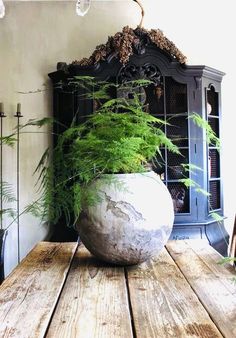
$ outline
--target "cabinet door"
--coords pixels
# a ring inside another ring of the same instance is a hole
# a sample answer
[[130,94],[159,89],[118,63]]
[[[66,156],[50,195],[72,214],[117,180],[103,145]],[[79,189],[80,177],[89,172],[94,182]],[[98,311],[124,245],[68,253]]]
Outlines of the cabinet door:
[[189,171],[184,169],[189,163],[189,132],[188,109],[187,88],[187,84],[180,83],[176,81],[171,77],[167,76],[161,76],[159,82],[149,86],[147,90],[147,96],[148,110],[150,113],[158,118],[163,119],[166,123],[163,129],[172,142],[178,146],[180,154],[177,154],[170,152],[165,148],[161,149],[162,156],[158,156],[155,168],[156,172],[160,174],[170,193],[171,194],[174,206],[175,214],[179,216],[183,216],[190,213],[190,190],[180,181],[189,177]]

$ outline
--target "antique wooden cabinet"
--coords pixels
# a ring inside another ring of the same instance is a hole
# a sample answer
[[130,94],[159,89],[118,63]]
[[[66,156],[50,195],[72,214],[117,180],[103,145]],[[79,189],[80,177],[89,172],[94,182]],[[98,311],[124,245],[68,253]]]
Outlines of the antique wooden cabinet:
[[[142,32],[136,31],[137,38],[128,62],[122,63],[117,53],[110,52],[101,61],[91,65],[84,65],[74,62],[68,65],[62,62],[58,63],[56,71],[49,74],[54,86],[53,98],[54,106],[54,117],[67,126],[76,115],[77,123],[92,111],[92,103],[82,99],[80,94],[70,81],[75,76],[93,76],[99,79],[120,82],[124,82],[135,79],[149,79],[154,83],[147,88],[142,90],[141,97],[147,108],[148,112],[169,122],[165,129],[166,134],[180,147],[181,155],[170,153],[165,149],[162,150],[163,160],[163,165],[156,166],[155,170],[159,173],[170,191],[173,200],[175,211],[175,221],[171,239],[205,238],[216,249],[224,255],[227,253],[228,235],[225,230],[223,222],[217,222],[214,217],[215,212],[223,217],[223,191],[221,174],[220,153],[218,148],[212,144],[206,144],[206,131],[198,127],[189,116],[193,113],[199,114],[204,120],[208,122],[217,136],[221,137],[221,83],[224,73],[215,69],[205,66],[194,66],[182,64],[172,55],[155,44]],[[180,180],[185,177],[195,180],[195,186],[186,187]],[[56,132],[62,132],[61,127],[57,127]],[[183,170],[183,162],[189,170]],[[209,194],[199,192],[200,188]]]

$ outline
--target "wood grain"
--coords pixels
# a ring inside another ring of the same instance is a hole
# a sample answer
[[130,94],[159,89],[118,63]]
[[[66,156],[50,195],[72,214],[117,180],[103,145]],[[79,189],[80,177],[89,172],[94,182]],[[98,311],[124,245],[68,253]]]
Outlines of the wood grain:
[[125,278],[124,273],[124,269],[121,267],[110,266],[97,260],[81,245],[73,261],[71,269],[64,289],[62,293],[46,337],[65,338],[133,338],[131,324]]
[[127,268],[130,294],[132,310],[137,338],[167,338],[171,337],[179,338],[188,337],[217,338],[222,336],[210,318],[208,314],[200,302],[166,250],[164,249],[156,259],[142,264],[138,267],[131,267]]
[[13,337],[20,338],[33,338],[44,337],[50,319],[67,274],[72,258],[78,243],[55,243],[41,242],[34,248],[3,283],[0,287],[0,338],[7,338]]
[[212,247],[206,246],[202,243],[198,241],[174,241],[167,244],[167,249],[176,262],[180,269],[183,273],[191,286],[198,296],[200,300],[223,335],[228,338],[236,338],[236,285],[231,279],[236,276],[236,273],[231,265],[226,266],[217,264],[221,257]]

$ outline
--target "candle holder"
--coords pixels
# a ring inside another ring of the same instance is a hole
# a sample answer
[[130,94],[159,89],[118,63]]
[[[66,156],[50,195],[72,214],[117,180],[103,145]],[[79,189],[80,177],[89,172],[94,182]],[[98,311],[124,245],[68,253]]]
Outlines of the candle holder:
[[21,103],[17,103],[17,109],[15,115],[13,116],[19,118],[22,117],[24,116],[21,114]]
[[16,184],[17,196],[16,200],[17,206],[17,219],[16,217],[17,223],[17,233],[18,261],[19,264],[20,260],[20,219],[19,221],[20,215],[20,118],[24,116],[21,113],[21,104],[19,103],[17,103],[17,107],[16,112],[14,116],[15,117],[17,118],[17,128],[16,126],[17,134],[16,140],[17,148],[17,160],[16,167],[17,165],[16,173],[17,177],[16,178]]
[[[3,208],[3,172],[2,168],[3,160],[3,118],[7,116],[5,115],[4,110],[4,105],[1,101],[0,104],[0,139],[1,137],[0,144],[0,186],[0,209],[2,212]],[[3,227],[3,215],[1,211],[0,218],[0,228],[2,231]]]

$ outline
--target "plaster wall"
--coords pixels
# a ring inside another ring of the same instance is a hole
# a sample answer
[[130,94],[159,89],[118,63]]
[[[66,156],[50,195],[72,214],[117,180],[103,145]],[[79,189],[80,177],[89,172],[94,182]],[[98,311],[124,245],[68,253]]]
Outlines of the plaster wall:
[[[21,103],[23,116],[20,122],[25,123],[29,118],[41,118],[52,114],[52,103],[51,86],[47,74],[55,70],[58,61],[63,61],[69,63],[74,60],[90,56],[96,45],[106,42],[108,36],[114,34],[126,25],[136,27],[140,20],[140,10],[136,3],[130,0],[111,1],[94,0],[87,15],[83,17],[78,17],[75,12],[75,1],[5,1],[6,15],[0,22],[0,102],[4,102],[5,112],[7,116],[4,120],[4,133],[11,131],[16,124],[15,114],[17,101]],[[219,0],[197,1],[182,0],[176,1],[142,0],[145,10],[144,28],[160,28],[170,40],[174,41],[177,46],[188,58],[188,64],[203,64],[227,72],[222,84],[223,118],[223,170],[225,197],[225,213],[228,217],[225,223],[230,233],[236,209],[234,199],[235,187],[233,159],[235,151],[234,123],[235,119],[233,81],[236,75],[236,70],[233,64],[233,33],[235,29],[235,21],[233,17],[233,0],[228,0],[223,3]],[[32,174],[41,155],[50,140],[48,130],[44,129],[44,133],[28,133],[21,136],[20,145],[20,193],[21,199],[20,210],[36,196],[34,186],[36,178]],[[40,225],[38,220],[30,216],[24,215],[20,220],[20,258],[21,260],[36,242],[47,237],[50,230],[46,224]],[[8,274],[17,263],[17,226],[15,221],[9,228],[6,244],[6,273]],[[16,149],[4,149],[3,158],[3,178],[16,186]],[[9,220],[5,220],[4,227],[9,226]]]

